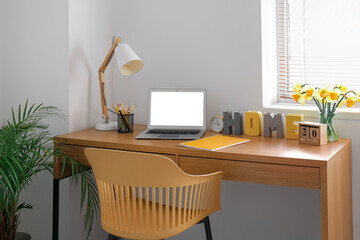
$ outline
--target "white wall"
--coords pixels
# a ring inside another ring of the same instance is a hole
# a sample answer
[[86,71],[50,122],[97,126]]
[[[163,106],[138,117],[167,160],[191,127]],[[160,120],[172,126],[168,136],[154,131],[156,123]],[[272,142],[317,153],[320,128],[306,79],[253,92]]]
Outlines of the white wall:
[[[120,76],[115,66],[113,71],[114,77],[113,100],[115,104],[122,101],[135,102],[138,106],[135,118],[137,123],[146,124],[147,104],[147,89],[164,87],[204,88],[208,90],[208,118],[225,110],[239,110],[244,111],[261,109],[261,69],[261,0],[201,0],[193,1],[189,0],[179,1],[157,0],[146,1],[134,0],[113,0],[113,31],[132,47],[144,61],[144,67],[142,71],[132,76],[126,77]],[[267,239],[286,240],[321,239],[320,198],[320,191],[256,184],[224,181],[222,185],[222,210],[211,217],[215,239]],[[359,122],[342,120],[338,121],[339,135],[343,138],[351,138],[354,146],[359,144],[358,132],[353,130]],[[355,183],[359,181],[360,167],[357,160],[360,152],[354,147],[353,160],[354,203],[359,199],[360,189]],[[173,239],[204,239],[202,226],[197,226]],[[359,207],[354,204],[354,226],[359,224]],[[360,229],[354,228],[356,240],[360,235]]]
[[200,0],[168,1],[162,0],[140,1],[117,0],[112,2],[114,10],[112,14],[114,26],[113,31],[132,47],[144,61],[144,67],[140,73],[127,77],[119,76],[118,71],[114,71],[114,84],[113,93],[115,102],[124,100],[137,102],[136,121],[145,123],[147,110],[147,89],[159,87],[206,88],[208,92],[208,117],[227,109],[238,110],[245,110],[250,109],[259,110],[261,102],[261,55],[260,22],[260,0],[228,0],[224,1],[214,0]]
[[[17,1],[0,1],[0,41],[1,91],[0,100],[2,104],[0,108],[0,120],[10,119],[11,115],[10,108],[26,101],[27,97],[33,103],[43,103],[47,105],[53,105],[59,108],[67,115],[69,102],[68,71],[68,0],[35,0],[31,1],[19,0]],[[21,200],[31,202],[34,206],[34,210],[22,210],[19,230],[30,233],[34,239],[50,239],[52,226],[52,176],[48,173],[34,177],[33,184],[21,195]],[[57,120],[51,122],[51,129],[53,134],[65,133],[69,130],[67,121]],[[68,191],[62,186],[61,203],[68,201]],[[63,213],[60,220],[62,227],[67,225],[67,215]],[[61,205],[66,214],[67,205]]]
[[[101,121],[101,114],[100,95],[98,75],[98,70],[109,50],[112,44],[111,19],[111,6],[109,2],[98,0],[71,0],[69,3],[69,104],[69,130],[74,131],[94,127],[96,123]],[[70,184],[70,202],[69,207],[70,211],[69,226],[70,224],[68,238],[61,238],[65,240],[72,239],[83,239],[84,236],[82,231],[83,225],[83,216],[80,212],[80,187],[76,188],[74,184]],[[93,230],[89,239],[105,239],[107,235],[98,224]],[[111,65],[106,72],[106,83],[109,103],[111,100],[111,93],[110,89],[112,84],[111,77]]]
[[[225,110],[261,110],[261,71],[260,0],[215,0],[179,1],[157,0],[146,1],[134,0],[114,0],[110,1],[90,0],[32,0],[0,1],[0,70],[2,74],[0,81],[0,121],[8,119],[10,107],[24,102],[28,96],[34,102],[42,102],[60,107],[71,118],[67,121],[57,121],[52,124],[53,133],[57,134],[93,126],[101,119],[97,71],[111,44],[112,35],[117,35],[130,44],[145,62],[144,69],[137,74],[127,77],[119,76],[116,66],[111,74],[111,67],[106,71],[109,104],[124,101],[137,103],[136,123],[146,123],[146,95],[149,87],[183,87],[208,89],[208,118]],[[224,181],[222,187],[222,204],[223,210],[211,216],[214,239],[233,239],[237,238],[252,239],[320,239],[320,191],[256,184]],[[30,232],[35,240],[51,239],[52,194],[51,175],[44,174],[34,180],[32,187],[21,197],[34,203],[36,209],[23,212],[20,230]],[[62,181],[60,239],[81,239],[82,222],[79,211],[79,190],[72,187],[68,191],[68,181]],[[359,121],[342,120],[338,122],[340,137],[353,139],[353,163],[354,203],[360,200],[359,179],[360,165],[357,159],[360,155],[358,131],[353,130]],[[203,226],[196,226],[173,239],[204,239]],[[360,223],[359,205],[354,204],[354,226]],[[90,239],[104,239],[105,233],[98,227]],[[360,230],[355,227],[355,239],[359,238]]]
[[[70,123],[70,131],[80,130],[92,126],[101,121],[101,109],[98,70],[109,50],[112,43],[112,38],[111,7],[110,3],[98,0],[71,0],[69,4],[69,76],[70,80],[69,89],[70,104],[69,109]],[[111,88],[112,84],[111,77],[111,64],[105,73],[107,90],[109,102],[111,101]]]

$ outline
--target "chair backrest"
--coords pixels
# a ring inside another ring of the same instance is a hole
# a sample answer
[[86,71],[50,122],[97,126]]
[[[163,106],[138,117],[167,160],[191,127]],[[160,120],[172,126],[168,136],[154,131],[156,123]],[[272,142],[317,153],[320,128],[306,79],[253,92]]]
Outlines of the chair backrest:
[[117,236],[134,239],[162,239],[171,237],[185,230],[215,211],[220,210],[220,189],[222,172],[205,175],[190,175],[185,173],[171,160],[165,156],[143,153],[103,149],[87,148],[85,154],[93,169],[97,184],[99,194],[102,226],[108,232]]

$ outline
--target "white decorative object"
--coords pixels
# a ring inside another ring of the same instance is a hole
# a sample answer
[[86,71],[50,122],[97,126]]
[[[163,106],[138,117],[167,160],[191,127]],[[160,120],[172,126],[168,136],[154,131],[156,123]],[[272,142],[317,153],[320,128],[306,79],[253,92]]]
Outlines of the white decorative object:
[[219,132],[218,133],[223,131],[224,127],[224,125],[223,116],[219,115],[215,115],[217,116],[212,117],[210,121],[210,125],[211,129],[215,132]]

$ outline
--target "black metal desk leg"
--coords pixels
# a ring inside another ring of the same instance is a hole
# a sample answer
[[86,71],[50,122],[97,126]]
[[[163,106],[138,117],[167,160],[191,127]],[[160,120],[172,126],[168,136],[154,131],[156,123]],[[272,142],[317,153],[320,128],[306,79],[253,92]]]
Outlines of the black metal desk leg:
[[54,240],[58,240],[59,236],[59,185],[60,179],[55,179],[54,177],[53,182],[53,216],[52,235],[52,239]]

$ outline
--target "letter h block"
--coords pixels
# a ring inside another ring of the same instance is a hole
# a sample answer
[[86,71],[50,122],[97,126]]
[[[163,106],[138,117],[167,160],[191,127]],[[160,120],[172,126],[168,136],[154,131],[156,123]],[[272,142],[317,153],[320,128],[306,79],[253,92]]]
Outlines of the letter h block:
[[231,111],[226,111],[228,112],[223,112],[224,130],[224,134],[231,134],[234,130],[234,134],[236,135],[240,135],[243,134],[243,121],[242,112],[234,112],[234,118]]

